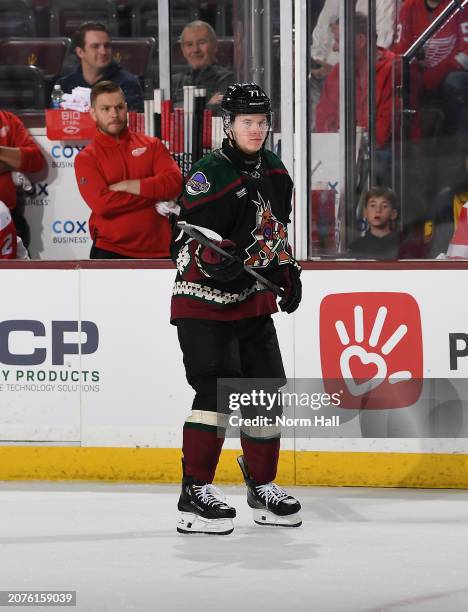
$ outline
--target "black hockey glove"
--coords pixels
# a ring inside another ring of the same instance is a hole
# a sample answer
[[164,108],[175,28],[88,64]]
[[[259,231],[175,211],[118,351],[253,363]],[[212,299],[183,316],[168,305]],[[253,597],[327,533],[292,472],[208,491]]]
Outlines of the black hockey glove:
[[224,283],[230,282],[238,277],[244,271],[244,265],[242,260],[236,254],[235,249],[235,245],[230,239],[215,243],[228,253],[230,257],[219,254],[209,247],[201,246],[198,248],[196,257],[198,266],[204,275],[217,281]]
[[279,306],[281,310],[289,314],[295,311],[298,307],[302,298],[302,284],[300,279],[300,275],[302,270],[299,264],[295,260],[291,259],[291,263],[288,264],[284,271],[282,287],[283,285],[284,295],[280,301]]

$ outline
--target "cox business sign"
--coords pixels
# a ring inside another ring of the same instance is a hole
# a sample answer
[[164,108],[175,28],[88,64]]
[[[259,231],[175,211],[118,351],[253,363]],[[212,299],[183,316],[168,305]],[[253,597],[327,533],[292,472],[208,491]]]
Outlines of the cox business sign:
[[88,242],[89,236],[88,237],[87,221],[57,219],[52,222],[52,242],[55,244],[70,243],[70,242],[83,244]]
[[74,163],[73,160],[79,152],[83,149],[85,145],[78,146],[66,145],[55,145],[51,147],[50,152],[53,159],[51,163],[51,168],[58,168],[73,167]]

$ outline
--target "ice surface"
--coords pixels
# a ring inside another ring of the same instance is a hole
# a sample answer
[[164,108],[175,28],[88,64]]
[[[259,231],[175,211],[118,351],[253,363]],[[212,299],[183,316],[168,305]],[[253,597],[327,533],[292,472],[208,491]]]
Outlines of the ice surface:
[[[232,536],[184,536],[176,533],[178,486],[69,483],[0,483],[0,590],[77,590],[77,610],[90,611],[244,612],[361,611],[459,612],[468,610],[468,582],[466,566],[466,543],[468,539],[468,491],[346,488],[288,488],[303,503],[303,527],[296,529],[259,527],[252,522],[243,487],[224,487],[227,498],[239,510]],[[66,608],[20,608],[16,610],[57,610]]]

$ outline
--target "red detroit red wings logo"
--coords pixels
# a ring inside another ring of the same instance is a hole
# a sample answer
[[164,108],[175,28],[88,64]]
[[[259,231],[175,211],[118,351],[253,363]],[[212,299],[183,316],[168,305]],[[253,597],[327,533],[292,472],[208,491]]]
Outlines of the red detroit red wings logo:
[[448,57],[449,57],[455,47],[456,41],[455,35],[451,35],[443,38],[434,38],[430,40],[424,45],[425,57],[424,63],[428,67],[432,67],[437,65]]

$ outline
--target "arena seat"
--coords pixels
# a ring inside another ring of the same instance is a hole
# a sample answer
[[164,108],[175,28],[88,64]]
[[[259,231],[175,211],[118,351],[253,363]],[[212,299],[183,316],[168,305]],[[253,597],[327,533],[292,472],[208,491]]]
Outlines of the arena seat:
[[[153,0],[132,0],[131,25],[132,36],[157,36],[158,30],[158,16],[156,4]],[[177,0],[173,0],[170,4],[171,22],[171,31],[173,35],[179,33],[185,24],[195,19],[200,19],[198,2],[189,2]]]
[[113,59],[120,64],[127,71],[139,77],[141,85],[145,92],[148,88],[153,90],[158,81],[158,68],[156,52],[156,38],[150,37],[124,38],[112,37],[112,47]]
[[13,37],[0,41],[0,65],[32,65],[38,67],[43,73],[46,78],[55,77],[61,73],[63,62],[71,47],[71,39],[63,37],[57,38],[19,38]]
[[133,74],[140,77],[145,76],[154,53],[156,42],[155,38],[150,37],[126,38],[112,37],[112,47],[113,59],[120,64],[124,69]]
[[132,2],[131,15],[131,34],[135,37],[148,36],[155,37],[158,33],[158,15],[156,3],[143,0],[136,0]]
[[35,17],[32,5],[26,0],[0,0],[0,39],[15,36],[23,36],[32,37],[37,35]]
[[50,35],[55,37],[60,36],[73,37],[74,33],[83,22],[88,21],[98,22],[106,25],[112,35],[118,35],[118,27],[116,3],[110,0],[50,0]]
[[29,65],[4,65],[0,67],[0,108],[12,110],[23,109],[44,109],[46,105],[46,85],[44,76],[41,70],[35,66]]

